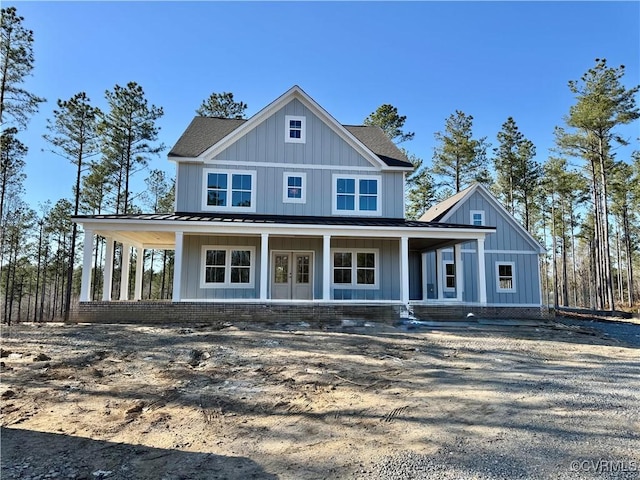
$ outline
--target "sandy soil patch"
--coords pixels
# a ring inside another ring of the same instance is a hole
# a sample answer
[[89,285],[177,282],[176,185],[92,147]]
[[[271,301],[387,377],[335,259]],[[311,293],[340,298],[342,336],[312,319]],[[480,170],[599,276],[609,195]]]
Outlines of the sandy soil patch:
[[587,328],[530,322],[522,327],[509,324],[443,326],[414,330],[372,324],[322,330],[299,324],[262,328],[246,324],[171,326],[97,325],[21,325],[2,328],[2,373],[0,423],[2,430],[2,478],[150,479],[245,478],[288,479],[349,478],[604,478],[615,466],[618,479],[640,477],[640,354],[636,348]]

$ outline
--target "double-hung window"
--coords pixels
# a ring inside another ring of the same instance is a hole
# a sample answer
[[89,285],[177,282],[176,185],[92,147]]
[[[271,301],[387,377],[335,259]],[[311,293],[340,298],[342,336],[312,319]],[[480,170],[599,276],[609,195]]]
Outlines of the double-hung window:
[[380,177],[370,176],[354,176],[335,174],[333,176],[333,214],[344,215],[381,215],[380,183]]
[[455,272],[455,262],[448,260],[443,261],[444,269],[444,291],[451,291],[455,290],[456,285]]
[[299,173],[284,172],[283,179],[283,203],[306,203],[306,173],[303,172]]
[[306,143],[306,117],[301,116],[285,115],[285,143]]
[[204,192],[203,209],[217,211],[242,211],[255,212],[255,171],[232,171],[205,169],[203,174],[204,176]]
[[356,250],[334,250],[332,253],[333,284],[335,288],[377,288],[379,275],[378,270],[378,250],[370,249],[363,250],[360,249]]
[[202,251],[202,277],[201,286],[204,288],[216,287],[239,288],[249,288],[253,287],[254,281],[254,265],[255,251],[254,247],[203,246]]
[[500,262],[496,262],[496,290],[500,293],[512,293],[516,291],[515,278],[515,262]]

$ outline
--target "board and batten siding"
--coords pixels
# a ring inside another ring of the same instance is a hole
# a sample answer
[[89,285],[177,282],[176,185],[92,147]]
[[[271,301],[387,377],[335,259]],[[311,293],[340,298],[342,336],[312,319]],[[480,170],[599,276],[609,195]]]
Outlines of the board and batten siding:
[[[294,99],[213,158],[211,160],[226,161],[282,163],[305,165],[346,166],[365,168],[375,167],[370,162],[351,147],[325,123],[308,109],[299,100]],[[286,115],[302,116],[306,119],[306,143],[285,143]]]
[[[183,252],[181,294],[181,298],[209,300],[218,299],[253,299],[259,297],[260,274],[260,237],[209,236],[205,235],[185,235],[183,242]],[[203,245],[220,246],[224,247],[231,246],[245,246],[254,247],[255,253],[251,262],[255,265],[253,288],[201,288],[201,282],[203,265],[202,254]]]
[[[354,149],[299,101],[295,99],[257,126],[207,163],[191,162],[178,162],[176,212],[203,212],[202,204],[204,195],[203,170],[209,169],[256,171],[256,209],[254,213],[272,215],[290,215],[331,216],[333,203],[333,174],[356,175],[371,175],[380,177],[379,196],[382,217],[402,218],[404,214],[404,173],[400,171],[382,172]],[[284,172],[306,173],[306,203],[285,203],[282,199]],[[298,115],[306,117],[306,143],[285,143],[285,115]],[[241,165],[249,161],[252,165]]]
[[[181,294],[184,299],[212,300],[221,299],[259,299],[260,271],[260,237],[251,236],[184,235]],[[338,300],[399,300],[400,296],[399,287],[400,283],[399,272],[399,244],[398,240],[372,239],[332,238],[331,249],[345,249],[349,250],[368,249],[377,249],[379,253],[378,258],[378,289],[359,289],[333,288],[332,297]],[[202,267],[202,249],[203,245],[220,246],[250,246],[255,248],[254,269],[254,283],[252,288],[201,288]],[[313,252],[314,261],[313,284],[314,299],[322,299],[322,280],[323,276],[322,265],[322,237],[269,237],[269,259],[271,263],[272,251],[294,252],[298,251]],[[331,278],[334,273],[328,272]]]

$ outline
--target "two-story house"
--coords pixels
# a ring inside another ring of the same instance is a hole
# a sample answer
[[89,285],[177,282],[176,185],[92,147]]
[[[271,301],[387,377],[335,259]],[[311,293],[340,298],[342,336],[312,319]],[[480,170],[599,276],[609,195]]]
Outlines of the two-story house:
[[[89,299],[93,244],[96,233],[107,238],[103,302],[127,304],[117,315],[134,315],[142,292],[142,252],[147,248],[175,250],[172,303],[145,304],[145,311],[155,311],[158,317],[180,315],[179,304],[189,305],[189,315],[202,319],[235,311],[260,316],[283,306],[317,314],[321,305],[323,315],[367,315],[376,310],[397,312],[413,304],[471,302],[480,307],[488,306],[487,278],[491,269],[485,262],[485,238],[497,232],[494,227],[469,221],[409,221],[404,218],[405,179],[414,167],[379,127],[342,125],[296,85],[247,120],[195,117],[167,156],[176,164],[176,202],[174,214],[106,215],[82,216],[74,218],[85,230],[82,284],[78,317],[87,319],[99,310]],[[454,265],[462,265],[462,245],[472,245],[477,255],[465,263],[465,275],[441,275],[448,289],[453,284],[455,296],[431,294],[429,284],[437,284],[434,275],[441,268],[429,261],[430,255],[452,247]],[[138,249],[133,298],[129,299],[129,255],[123,256],[120,302],[111,302],[114,242],[122,242],[125,252]]]

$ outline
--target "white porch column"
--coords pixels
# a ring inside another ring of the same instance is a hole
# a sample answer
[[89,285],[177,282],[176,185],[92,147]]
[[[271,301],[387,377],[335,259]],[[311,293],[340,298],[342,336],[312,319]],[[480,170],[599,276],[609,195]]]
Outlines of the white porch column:
[[461,244],[454,244],[454,269],[455,273],[456,295],[456,300],[461,302],[463,298],[464,278],[462,264],[462,257]]
[[409,269],[408,246],[408,237],[402,236],[400,240],[400,300],[404,305],[408,305],[409,301]]
[[183,232],[175,232],[175,244],[174,267],[173,286],[172,301],[176,302],[181,300],[181,281],[182,267],[183,245]]
[[111,301],[111,295],[113,283],[114,241],[112,237],[105,237],[105,244],[106,245],[105,252],[105,262],[103,276],[103,301]]
[[269,276],[268,262],[269,252],[269,233],[262,233],[261,236],[260,278],[260,287],[259,296],[260,300],[267,300],[267,292]]
[[84,239],[83,262],[81,282],[81,289],[79,301],[84,302],[88,302],[91,288],[91,282],[92,260],[94,245],[94,234],[92,230],[84,228]]
[[444,296],[443,284],[444,280],[443,275],[442,251],[438,248],[436,251],[436,274],[437,294],[436,299],[439,300],[443,298]]
[[144,247],[136,247],[136,271],[134,293],[134,300],[139,301],[142,297],[143,276],[144,270]]
[[330,291],[331,279],[331,252],[330,254],[331,236],[329,235],[323,235],[323,265],[322,298],[324,300],[330,300],[331,295]]
[[121,275],[120,290],[120,294],[119,298],[122,302],[122,300],[128,300],[129,294],[130,263],[131,249],[131,245],[123,243],[122,246]]
[[478,269],[478,286],[479,302],[482,304],[487,304],[486,278],[485,251],[484,245],[485,243],[485,238],[478,238],[477,241]]
[[428,284],[427,265],[427,253],[423,252],[421,255],[421,267],[422,289],[422,300],[427,302],[428,298],[428,287],[427,282]]

